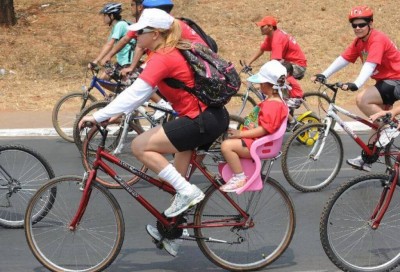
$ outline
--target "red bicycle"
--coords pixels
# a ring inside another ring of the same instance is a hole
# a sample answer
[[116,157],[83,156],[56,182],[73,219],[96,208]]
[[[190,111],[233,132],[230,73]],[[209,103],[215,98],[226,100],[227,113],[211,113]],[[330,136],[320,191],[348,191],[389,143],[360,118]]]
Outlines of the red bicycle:
[[[111,177],[157,219],[157,228],[163,238],[195,241],[206,257],[215,264],[225,269],[236,271],[248,271],[262,268],[276,260],[287,248],[292,238],[295,227],[295,213],[292,201],[286,190],[273,179],[267,176],[263,178],[264,186],[262,190],[243,193],[239,195],[235,193],[225,193],[218,190],[223,180],[209,172],[201,162],[205,155],[204,151],[193,152],[187,176],[188,181],[196,168],[212,184],[205,190],[205,200],[175,218],[168,218],[133,188],[139,183],[128,185],[109,164],[119,166],[170,195],[174,195],[175,191],[170,185],[152,177],[108,153],[104,147],[107,136],[107,130],[99,126],[91,129],[88,138],[101,132],[102,140],[98,147],[92,169],[84,177],[72,176],[64,176],[53,179],[45,185],[34,195],[29,203],[25,218],[25,234],[30,248],[37,259],[47,268],[53,271],[101,271],[108,267],[116,258],[122,246],[125,230],[123,217],[120,206],[111,192],[96,181],[97,170],[101,170]],[[40,221],[33,219],[36,211],[43,208],[43,203],[52,193],[54,187],[57,188],[53,203],[44,217]],[[220,152],[211,149],[206,155],[219,160]],[[182,236],[184,228],[188,230],[189,235]],[[160,248],[163,243],[156,243]]]
[[332,195],[322,213],[320,224],[320,236],[323,247],[327,255],[334,264],[343,271],[363,271],[367,272],[390,271],[396,268],[400,263],[400,250],[399,246],[400,236],[400,194],[396,191],[400,185],[399,176],[400,154],[397,152],[394,166],[387,166],[387,174],[370,174],[356,177],[345,183]]

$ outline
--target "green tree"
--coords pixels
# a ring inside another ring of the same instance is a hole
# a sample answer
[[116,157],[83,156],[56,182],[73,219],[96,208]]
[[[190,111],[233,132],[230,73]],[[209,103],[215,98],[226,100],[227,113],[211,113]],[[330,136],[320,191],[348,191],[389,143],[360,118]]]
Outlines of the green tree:
[[13,0],[0,0],[0,25],[9,26],[15,25],[17,21],[15,14]]

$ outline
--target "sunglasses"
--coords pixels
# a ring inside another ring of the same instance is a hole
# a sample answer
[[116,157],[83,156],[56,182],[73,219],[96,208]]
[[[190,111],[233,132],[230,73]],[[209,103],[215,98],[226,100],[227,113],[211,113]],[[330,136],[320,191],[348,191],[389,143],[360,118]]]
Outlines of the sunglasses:
[[144,28],[139,30],[135,33],[138,35],[141,35],[147,33],[153,32],[156,30],[154,29],[148,28]]
[[359,28],[363,28],[369,24],[367,23],[361,23],[357,24],[353,23],[351,25],[353,29],[356,29],[358,27]]

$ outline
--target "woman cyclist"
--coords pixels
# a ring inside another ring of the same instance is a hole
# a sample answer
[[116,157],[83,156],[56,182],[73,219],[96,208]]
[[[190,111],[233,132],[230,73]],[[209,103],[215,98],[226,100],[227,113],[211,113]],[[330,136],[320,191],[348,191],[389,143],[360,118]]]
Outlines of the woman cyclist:
[[[359,57],[363,64],[360,72],[355,81],[344,84],[343,90],[357,91],[370,77],[376,80],[375,85],[367,87],[357,95],[356,102],[358,107],[367,117],[383,110],[389,109],[393,106],[394,102],[400,99],[400,92],[396,95],[395,88],[400,85],[400,52],[387,35],[373,28],[373,10],[367,6],[357,6],[352,8],[348,16],[348,19],[354,31],[356,37],[343,53],[323,72],[312,77],[312,81],[324,81],[333,74],[346,66],[350,63],[354,63]],[[397,136],[400,132],[389,127],[383,131],[378,142],[381,147],[387,145],[391,139]],[[358,169],[367,171],[371,171],[371,165],[364,162],[360,156],[354,159],[348,159],[346,163]]]
[[[190,45],[181,41],[181,32],[180,23],[164,11],[157,9],[145,9],[137,23],[131,26],[133,30],[137,32],[137,42],[140,47],[147,48],[153,52],[152,56],[135,82],[117,97],[106,107],[90,116],[84,117],[78,126],[83,127],[85,122],[100,123],[116,115],[134,110],[149,98],[154,91],[154,87],[158,86],[160,92],[173,104],[174,108],[179,114],[179,118],[151,129],[139,135],[132,143],[132,152],[140,161],[161,178],[173,186],[177,192],[172,205],[164,211],[165,217],[173,217],[179,215],[191,206],[201,201],[204,197],[203,192],[196,186],[186,181],[181,173],[186,173],[193,150],[198,147],[211,145],[228,127],[229,121],[229,114],[225,108],[215,108],[208,107],[191,94],[184,90],[170,87],[163,81],[168,78],[174,78],[183,82],[190,87],[194,87],[194,76],[190,66],[177,48],[183,45]],[[174,257],[177,253],[176,244],[172,240],[162,239],[163,247]],[[153,226],[149,225],[145,228],[154,239],[161,240],[161,236]],[[174,167],[163,155],[175,153]],[[201,132],[200,119],[203,124],[204,132]]]

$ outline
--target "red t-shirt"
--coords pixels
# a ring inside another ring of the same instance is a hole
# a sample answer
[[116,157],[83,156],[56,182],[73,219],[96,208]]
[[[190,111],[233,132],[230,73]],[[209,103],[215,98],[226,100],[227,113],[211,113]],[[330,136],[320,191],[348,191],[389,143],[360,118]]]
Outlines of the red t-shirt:
[[[244,127],[243,126],[243,130],[248,130],[258,126],[262,126],[267,132],[267,134],[272,134],[278,130],[288,115],[288,107],[282,102],[273,100],[271,101],[267,99],[256,106],[259,107],[258,115],[258,119],[256,121],[258,125],[253,124],[249,124]],[[250,149],[251,144],[259,138],[242,138],[248,148]]]
[[292,76],[289,76],[286,78],[287,82],[292,89],[289,92],[289,97],[292,98],[302,98],[303,96],[303,92],[301,87],[297,80]]
[[194,76],[192,70],[178,49],[164,48],[153,53],[146,66],[139,77],[153,87],[158,86],[160,93],[171,103],[174,110],[178,112],[179,116],[187,116],[191,118],[196,118],[199,114],[199,108],[198,103],[200,102],[201,109],[203,111],[208,107],[201,102],[193,95],[184,90],[169,87],[163,80],[167,78],[175,78],[185,83],[189,87],[194,87]]
[[393,79],[400,79],[400,52],[388,36],[378,30],[372,29],[370,35],[366,41],[356,38],[347,48],[342,54],[342,57],[346,60],[353,63],[360,57],[362,63],[369,62],[377,64],[376,68],[371,77],[376,80]]
[[267,51],[271,51],[271,60],[275,59],[278,60],[282,60],[282,59],[300,66],[305,67],[307,66],[306,58],[299,45],[293,37],[280,29],[276,29],[271,37],[267,36],[264,41],[261,45],[260,50]]

